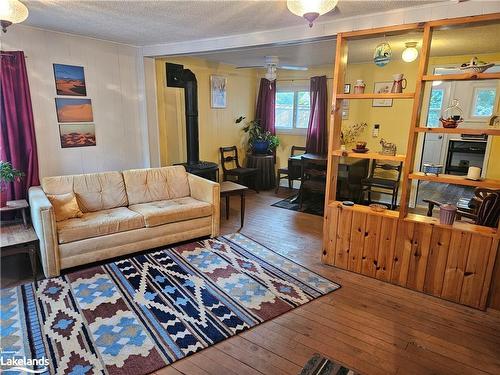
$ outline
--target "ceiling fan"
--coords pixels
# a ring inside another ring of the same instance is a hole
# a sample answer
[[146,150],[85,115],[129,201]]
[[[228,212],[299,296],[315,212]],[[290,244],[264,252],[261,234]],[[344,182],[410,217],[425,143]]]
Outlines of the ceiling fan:
[[276,79],[277,73],[277,69],[291,70],[300,71],[305,71],[309,69],[304,66],[282,65],[279,64],[279,56],[265,56],[265,62],[263,65],[247,66],[239,66],[235,69],[256,68],[266,68],[267,70],[266,75],[266,79],[272,81]]

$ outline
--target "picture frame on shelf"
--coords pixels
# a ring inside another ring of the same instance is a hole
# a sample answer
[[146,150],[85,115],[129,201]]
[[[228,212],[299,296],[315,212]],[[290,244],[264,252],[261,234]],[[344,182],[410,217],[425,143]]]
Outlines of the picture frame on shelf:
[[344,94],[349,94],[351,89],[351,85],[349,84],[344,84]]
[[[384,81],[382,82],[375,82],[374,85],[374,93],[390,93],[393,81]],[[393,103],[393,99],[373,99],[372,103],[372,107],[392,107]]]

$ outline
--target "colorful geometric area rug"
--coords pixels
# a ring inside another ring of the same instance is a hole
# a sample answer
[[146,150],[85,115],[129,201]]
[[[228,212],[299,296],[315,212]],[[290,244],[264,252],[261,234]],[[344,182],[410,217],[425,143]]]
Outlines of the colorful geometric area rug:
[[359,374],[339,364],[332,361],[331,360],[316,353],[310,359],[304,367],[299,375],[359,375]]
[[[1,340],[3,369],[15,367],[35,370],[40,373],[61,374],[124,374],[137,375],[150,373],[165,366],[339,288],[340,286],[240,234],[233,234],[213,239],[190,243],[167,249],[145,253],[126,259],[78,271],[62,276],[1,291]],[[19,360],[14,367],[8,360]]]

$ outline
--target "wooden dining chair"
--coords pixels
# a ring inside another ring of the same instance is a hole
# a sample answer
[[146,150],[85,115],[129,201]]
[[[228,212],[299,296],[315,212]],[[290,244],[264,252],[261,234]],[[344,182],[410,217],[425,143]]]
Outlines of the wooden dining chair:
[[327,161],[326,159],[313,159],[302,156],[301,161],[301,182],[299,192],[299,209],[302,208],[304,197],[306,193],[320,194],[324,195],[326,190]]
[[[259,180],[259,169],[255,168],[247,168],[241,167],[238,157],[238,151],[236,146],[232,146],[228,147],[220,147],[221,164],[223,171],[223,181],[226,181],[233,177],[238,183],[242,185],[247,186],[251,185],[254,190],[258,193]],[[232,164],[233,168],[227,166]]]
[[[474,221],[474,224],[492,227],[497,227],[500,214],[500,190],[481,188],[475,188],[474,195],[466,204],[459,204],[457,201],[457,221],[464,217]],[[427,216],[432,217],[434,207],[439,207],[444,203],[433,200],[423,199],[424,202],[428,203],[428,207]],[[463,198],[458,201],[464,201]]]
[[370,173],[368,177],[361,180],[361,185],[362,193],[367,192],[369,205],[371,202],[371,196],[372,192],[383,194],[391,195],[391,209],[395,209],[397,205],[397,199],[401,176],[403,163],[401,162],[397,164],[386,163],[378,160],[373,160]]
[[[280,184],[280,179],[288,179],[288,185],[290,189],[293,189],[293,180],[300,180],[301,176],[301,167],[297,165],[298,166],[287,167],[283,168],[279,168],[277,172],[277,182],[275,192],[277,194],[279,190]],[[292,145],[291,150],[290,157],[292,157],[300,154],[300,153],[304,154],[306,152],[306,148],[302,146],[298,146]]]

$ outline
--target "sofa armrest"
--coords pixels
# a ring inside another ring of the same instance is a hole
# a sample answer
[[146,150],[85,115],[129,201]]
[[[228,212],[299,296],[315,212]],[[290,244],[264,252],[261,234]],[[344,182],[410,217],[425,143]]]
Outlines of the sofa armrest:
[[218,236],[220,231],[220,185],[217,183],[192,174],[188,174],[188,179],[190,190],[191,197],[209,203],[213,204],[212,227],[212,237]]
[[59,249],[58,245],[56,221],[53,207],[40,186],[30,188],[28,193],[32,224],[35,231],[39,239],[40,256],[45,276],[48,277],[59,276],[60,272],[60,266]]

